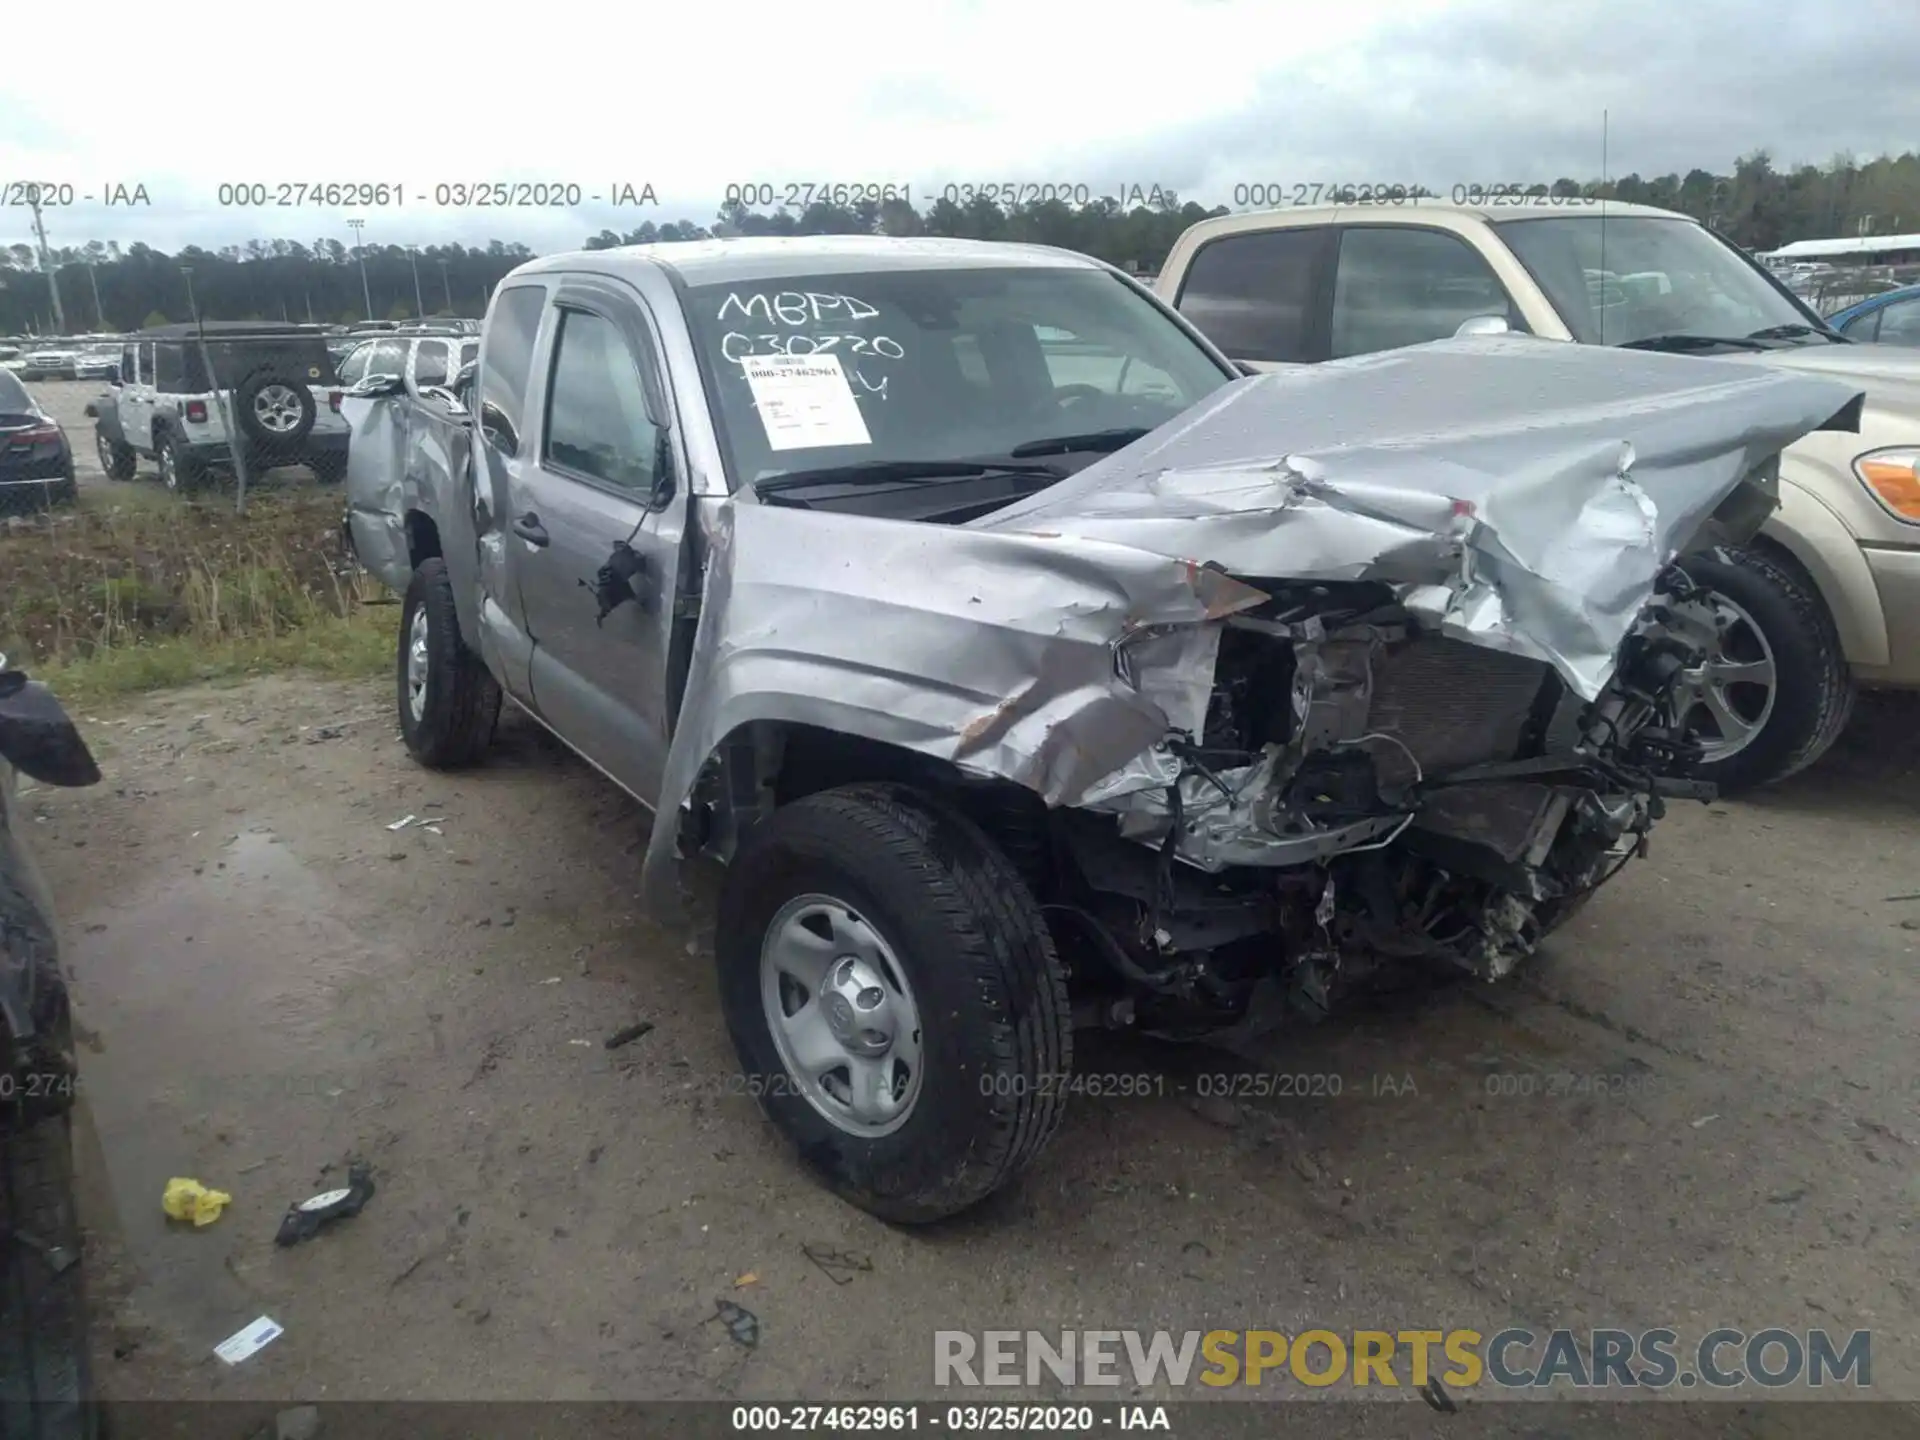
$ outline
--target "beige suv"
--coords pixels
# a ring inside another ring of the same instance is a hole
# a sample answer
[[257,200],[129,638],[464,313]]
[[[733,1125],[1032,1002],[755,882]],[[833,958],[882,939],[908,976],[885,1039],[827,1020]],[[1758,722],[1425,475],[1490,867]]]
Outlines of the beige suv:
[[1634,204],[1501,198],[1501,203],[1459,205],[1430,200],[1301,208],[1218,217],[1190,227],[1174,246],[1154,288],[1233,358],[1261,370],[1358,356],[1462,334],[1509,330],[1553,340],[1615,345],[1792,367],[1857,381],[1868,394],[1859,434],[1815,433],[1783,454],[1780,507],[1752,547],[1688,560],[1687,570],[1712,593],[1690,617],[1714,642],[1709,662],[1689,677],[1689,728],[1703,745],[1707,774],[1730,790],[1779,778],[1814,762],[1835,739],[1851,711],[1854,683],[1920,687],[1920,351],[1846,341],[1734,245],[1684,215]]

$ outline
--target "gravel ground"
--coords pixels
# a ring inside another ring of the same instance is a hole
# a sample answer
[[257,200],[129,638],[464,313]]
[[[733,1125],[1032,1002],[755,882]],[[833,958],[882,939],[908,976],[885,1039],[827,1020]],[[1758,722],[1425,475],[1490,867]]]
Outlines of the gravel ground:
[[[971,1216],[927,1232],[888,1228],[812,1186],[731,1075],[704,924],[668,932],[635,914],[643,813],[528,723],[507,723],[489,765],[456,778],[417,769],[398,744],[386,687],[280,679],[155,698],[126,713],[82,717],[108,776],[96,789],[28,796],[67,934],[85,1030],[85,1205],[94,1238],[101,1382],[113,1397],[230,1399],[956,1398],[932,1389],[932,1331],[943,1328],[1477,1328],[1669,1324],[1693,1337],[1717,1325],[1871,1328],[1876,1391],[1920,1398],[1920,1310],[1915,1243],[1920,801],[1911,701],[1872,703],[1834,757],[1752,802],[1677,806],[1653,847],[1508,986],[1462,985],[1332,1021],[1251,1058],[1087,1036],[1079,1069],[1146,1077],[1143,1096],[1082,1100],[1029,1177]],[[1780,1420],[1748,1405],[1635,1404],[1579,1434],[1912,1434],[1905,1406],[1821,1407],[1823,1424]],[[1489,1402],[1479,1390],[1448,1420],[1418,1404],[1317,1406],[1314,1433],[1573,1434],[1571,1410]],[[293,1250],[272,1244],[285,1205],[342,1180],[349,1154],[371,1161],[380,1189],[362,1215]],[[231,1191],[234,1205],[207,1230],[168,1229],[159,1196],[172,1175]],[[1201,1075],[1317,1076],[1318,1095],[1203,1096]],[[211,1346],[264,1312],[287,1333],[239,1368],[213,1360]],[[712,1318],[722,1297],[758,1316],[758,1347],[740,1348]],[[617,1051],[602,1042],[638,1019],[654,1029]],[[386,828],[407,814],[438,820],[437,830]]]

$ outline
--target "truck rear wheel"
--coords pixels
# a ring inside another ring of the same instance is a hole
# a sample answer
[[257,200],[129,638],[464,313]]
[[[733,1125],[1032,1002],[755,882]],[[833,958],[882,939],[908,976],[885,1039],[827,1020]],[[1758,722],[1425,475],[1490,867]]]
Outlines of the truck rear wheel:
[[433,769],[451,769],[476,764],[490,746],[501,702],[501,692],[483,661],[466,646],[460,636],[452,584],[443,558],[431,556],[416,567],[406,593],[398,639],[396,679],[400,726],[406,745],[416,760]]
[[864,785],[824,791],[787,806],[751,833],[727,873],[716,938],[721,998],[748,1090],[828,1186],[859,1207],[891,1221],[922,1224],[958,1213],[1000,1188],[1035,1158],[1059,1123],[1071,1060],[1071,1032],[1065,978],[1044,920],[1018,870],[973,822],[902,786]]

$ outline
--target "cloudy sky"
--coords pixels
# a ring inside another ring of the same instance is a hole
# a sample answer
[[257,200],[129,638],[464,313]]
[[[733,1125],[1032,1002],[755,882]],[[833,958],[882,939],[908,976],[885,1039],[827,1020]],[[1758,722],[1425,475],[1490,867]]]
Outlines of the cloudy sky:
[[[764,0],[635,9],[561,0],[530,6],[314,6],[275,10],[217,0],[179,13],[159,67],[139,28],[90,20],[46,53],[73,63],[8,66],[0,76],[0,180],[71,183],[76,203],[46,215],[52,243],[141,239],[164,250],[266,238],[353,240],[345,219],[364,218],[369,242],[521,240],[538,250],[569,247],[595,231],[679,218],[710,222],[729,182],[900,183],[930,199],[949,182],[1056,182],[1106,193],[1158,184],[1207,203],[1231,203],[1241,184],[1423,183],[1432,188],[1598,175],[1604,110],[1613,174],[1728,167],[1736,154],[1767,147],[1781,163],[1878,154],[1920,144],[1920,3],[1898,0],[1345,0],[1332,5],[1226,0],[1070,4],[1060,0],[831,0],[809,8]],[[398,182],[404,204],[357,209],[220,205],[222,182],[298,183]],[[465,211],[433,205],[436,185],[520,180],[580,186],[578,208]],[[28,212],[0,193],[0,245],[31,239]],[[650,184],[660,203],[632,209],[590,201]],[[110,186],[140,184],[150,206],[103,207]],[[61,11],[41,11],[48,35],[58,37]]]

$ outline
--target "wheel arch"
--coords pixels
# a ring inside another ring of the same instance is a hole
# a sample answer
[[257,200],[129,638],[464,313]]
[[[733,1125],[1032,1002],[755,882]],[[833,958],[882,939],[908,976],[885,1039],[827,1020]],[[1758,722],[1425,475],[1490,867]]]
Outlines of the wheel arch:
[[1784,563],[1808,582],[1834,625],[1844,657],[1850,665],[1883,666],[1889,663],[1888,624],[1876,583],[1854,536],[1837,514],[1808,489],[1783,476],[1780,505],[1750,545]]

